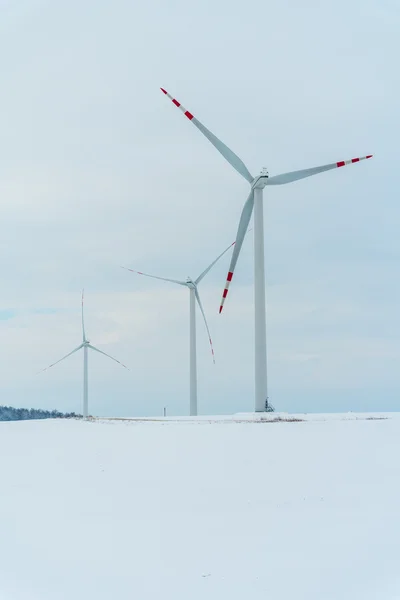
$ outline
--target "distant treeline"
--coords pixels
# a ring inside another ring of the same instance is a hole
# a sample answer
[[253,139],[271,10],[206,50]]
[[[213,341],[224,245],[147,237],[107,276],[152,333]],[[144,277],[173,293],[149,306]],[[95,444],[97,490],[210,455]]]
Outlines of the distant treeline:
[[9,407],[5,406],[0,406],[0,421],[7,421],[26,420],[37,419],[60,418],[78,418],[81,416],[74,413],[62,413],[56,410],[50,411],[32,408],[30,409]]

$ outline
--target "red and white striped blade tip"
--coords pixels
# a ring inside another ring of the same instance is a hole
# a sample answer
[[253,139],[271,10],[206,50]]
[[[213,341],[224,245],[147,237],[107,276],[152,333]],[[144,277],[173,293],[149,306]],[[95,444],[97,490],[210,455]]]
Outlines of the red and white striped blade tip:
[[213,363],[215,364],[215,357],[212,341],[211,337],[209,337],[209,342],[211,350]]
[[189,120],[191,120],[194,118],[193,114],[184,107],[181,104],[178,100],[177,100],[163,88],[159,88],[175,105],[176,106],[182,111]]
[[369,159],[373,157],[373,154],[362,157],[357,157],[349,160],[341,161],[337,162],[337,167],[341,167],[358,162],[362,160]]
[[129,271],[134,273],[143,275],[143,273],[132,269],[127,267],[121,266],[121,268],[122,268]]
[[224,303],[228,293],[229,287],[230,284],[233,276],[233,272],[229,271],[228,274],[224,291],[223,290],[223,294],[219,311],[219,313],[221,313],[223,308]]

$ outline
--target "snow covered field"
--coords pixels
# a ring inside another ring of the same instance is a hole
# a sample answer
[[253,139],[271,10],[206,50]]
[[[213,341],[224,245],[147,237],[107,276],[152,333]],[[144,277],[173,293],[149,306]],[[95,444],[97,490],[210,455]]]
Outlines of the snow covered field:
[[400,591],[400,416],[389,414],[380,419],[371,419],[366,415],[297,415],[303,421],[266,423],[252,422],[252,416],[158,421],[45,421],[0,423],[0,600],[126,600],[130,599],[204,600],[399,600]]

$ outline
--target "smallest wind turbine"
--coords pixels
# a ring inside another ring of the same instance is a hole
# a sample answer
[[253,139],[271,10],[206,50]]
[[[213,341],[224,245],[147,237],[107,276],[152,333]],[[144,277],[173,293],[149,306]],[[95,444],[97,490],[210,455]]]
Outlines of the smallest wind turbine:
[[62,358],[47,367],[38,373],[44,372],[83,348],[83,357],[84,355],[83,364],[83,418],[88,419],[88,349],[95,351],[107,357],[116,362],[129,371],[128,367],[116,359],[90,344],[90,342],[86,337],[84,322],[84,290],[82,290],[82,307],[81,311],[82,317],[82,343],[76,348]]

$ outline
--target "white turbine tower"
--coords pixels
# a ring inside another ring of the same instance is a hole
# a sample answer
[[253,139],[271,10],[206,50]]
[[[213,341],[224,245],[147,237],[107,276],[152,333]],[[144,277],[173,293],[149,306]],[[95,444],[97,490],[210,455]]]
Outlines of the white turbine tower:
[[212,268],[219,260],[235,243],[234,241],[194,280],[188,277],[186,281],[180,281],[147,274],[124,267],[122,267],[134,273],[187,287],[189,289],[190,311],[190,416],[195,416],[198,414],[197,409],[197,367],[196,344],[196,318],[195,305],[197,300],[197,302],[203,317],[209,340],[213,361],[215,363],[213,346],[208,325],[201,301],[198,289],[199,284]]
[[254,291],[255,325],[255,412],[261,412],[266,410],[268,404],[267,375],[266,324],[265,276],[264,255],[263,189],[267,186],[287,184],[316,174],[371,158],[372,155],[352,159],[269,177],[265,168],[258,176],[253,177],[241,159],[199,121],[163,88],[159,88],[207,138],[236,171],[248,181],[251,187],[250,193],[244,205],[239,223],[235,246],[219,310],[221,314],[241,248],[251,217],[254,208]]
[[56,365],[76,352],[83,349],[83,415],[84,419],[88,419],[88,349],[95,351],[107,357],[116,362],[126,369],[129,370],[125,365],[116,359],[90,344],[90,342],[86,337],[84,322],[84,291],[82,291],[82,342],[79,346],[62,358],[45,368],[40,373],[45,371]]

